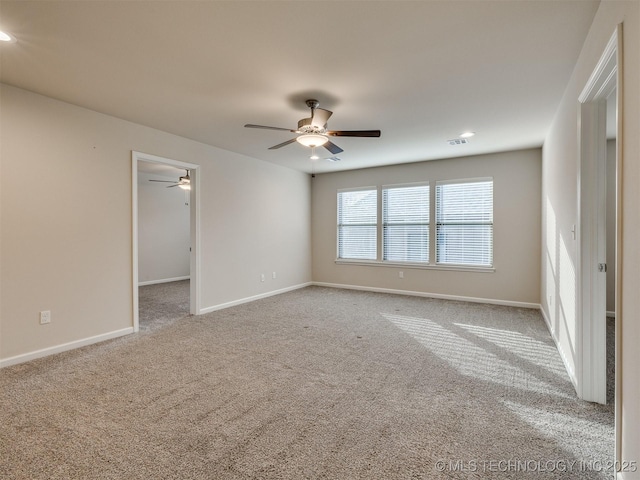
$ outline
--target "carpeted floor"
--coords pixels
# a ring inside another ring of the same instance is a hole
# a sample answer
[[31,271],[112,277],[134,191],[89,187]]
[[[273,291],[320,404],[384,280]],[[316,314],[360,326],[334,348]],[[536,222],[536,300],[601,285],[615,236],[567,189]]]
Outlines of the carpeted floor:
[[190,280],[183,280],[174,282],[156,284],[139,287],[139,324],[141,332],[148,332],[162,327],[176,320],[189,315],[189,296]]
[[615,400],[615,317],[607,317],[606,321],[607,343],[606,349],[607,363],[607,403],[612,405]]
[[607,464],[613,457],[613,407],[578,401],[539,312],[532,310],[315,287],[308,288],[196,317],[175,315],[154,324],[150,318],[140,333],[1,370],[0,377],[0,478],[21,479],[506,479],[589,479],[614,478]]

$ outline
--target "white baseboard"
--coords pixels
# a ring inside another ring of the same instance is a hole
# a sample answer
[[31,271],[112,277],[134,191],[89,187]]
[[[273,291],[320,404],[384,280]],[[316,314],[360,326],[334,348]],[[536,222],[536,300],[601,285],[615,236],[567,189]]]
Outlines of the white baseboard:
[[261,294],[236,300],[229,302],[208,307],[200,309],[199,314],[204,314],[219,310],[220,310],[261,299],[299,289],[313,285],[312,281],[306,283],[300,284],[285,288],[268,292]]
[[450,300],[507,306],[536,309],[540,309],[540,304],[514,301],[481,298],[452,295],[413,291],[400,290],[383,288],[361,286],[320,282],[312,282],[312,285],[325,287],[346,289],[384,293],[432,298]]
[[175,282],[176,281],[189,280],[191,276],[183,276],[181,277],[166,278],[164,279],[155,280],[140,282],[139,281],[138,286],[144,286],[156,284]]
[[577,393],[577,380],[574,369],[572,368],[570,363],[552,327],[550,320],[547,315],[543,308],[540,305],[540,312],[544,320],[548,330],[553,340],[563,362],[568,375]]
[[2,368],[59,353],[97,343],[133,333],[133,327],[130,327],[110,332],[51,347],[11,357],[4,359],[0,359],[0,368]]

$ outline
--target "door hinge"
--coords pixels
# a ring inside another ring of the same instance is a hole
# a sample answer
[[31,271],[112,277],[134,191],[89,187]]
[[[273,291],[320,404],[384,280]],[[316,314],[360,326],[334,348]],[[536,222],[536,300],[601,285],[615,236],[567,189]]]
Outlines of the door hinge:
[[606,263],[599,263],[598,266],[598,271],[603,273],[607,271],[607,267]]

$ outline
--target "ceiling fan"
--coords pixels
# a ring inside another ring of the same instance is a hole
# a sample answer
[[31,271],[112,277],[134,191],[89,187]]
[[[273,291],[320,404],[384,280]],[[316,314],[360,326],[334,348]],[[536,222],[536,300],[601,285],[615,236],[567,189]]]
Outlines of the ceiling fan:
[[158,180],[150,179],[149,181],[153,182],[170,183],[174,183],[165,188],[179,187],[185,190],[190,190],[191,188],[189,170],[186,170],[186,176],[180,176],[178,182],[166,180]]
[[268,148],[271,150],[277,149],[295,142],[312,149],[312,160],[320,158],[315,155],[315,148],[322,146],[335,156],[344,151],[328,139],[331,137],[380,137],[381,130],[373,130],[339,131],[327,129],[327,122],[333,112],[320,108],[318,100],[312,99],[308,99],[305,104],[311,109],[311,117],[301,119],[298,123],[298,129],[292,129],[250,124],[245,125],[246,128],[254,128],[286,131],[299,134],[299,136]]

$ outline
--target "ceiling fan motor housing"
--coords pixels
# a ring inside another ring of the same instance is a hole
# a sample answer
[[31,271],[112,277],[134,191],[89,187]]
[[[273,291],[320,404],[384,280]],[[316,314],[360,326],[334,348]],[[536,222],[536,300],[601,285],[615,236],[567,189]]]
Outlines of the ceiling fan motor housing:
[[301,119],[298,123],[298,131],[306,133],[313,133],[324,134],[326,130],[324,127],[320,127],[312,124],[314,118],[310,117],[311,118],[305,118]]

